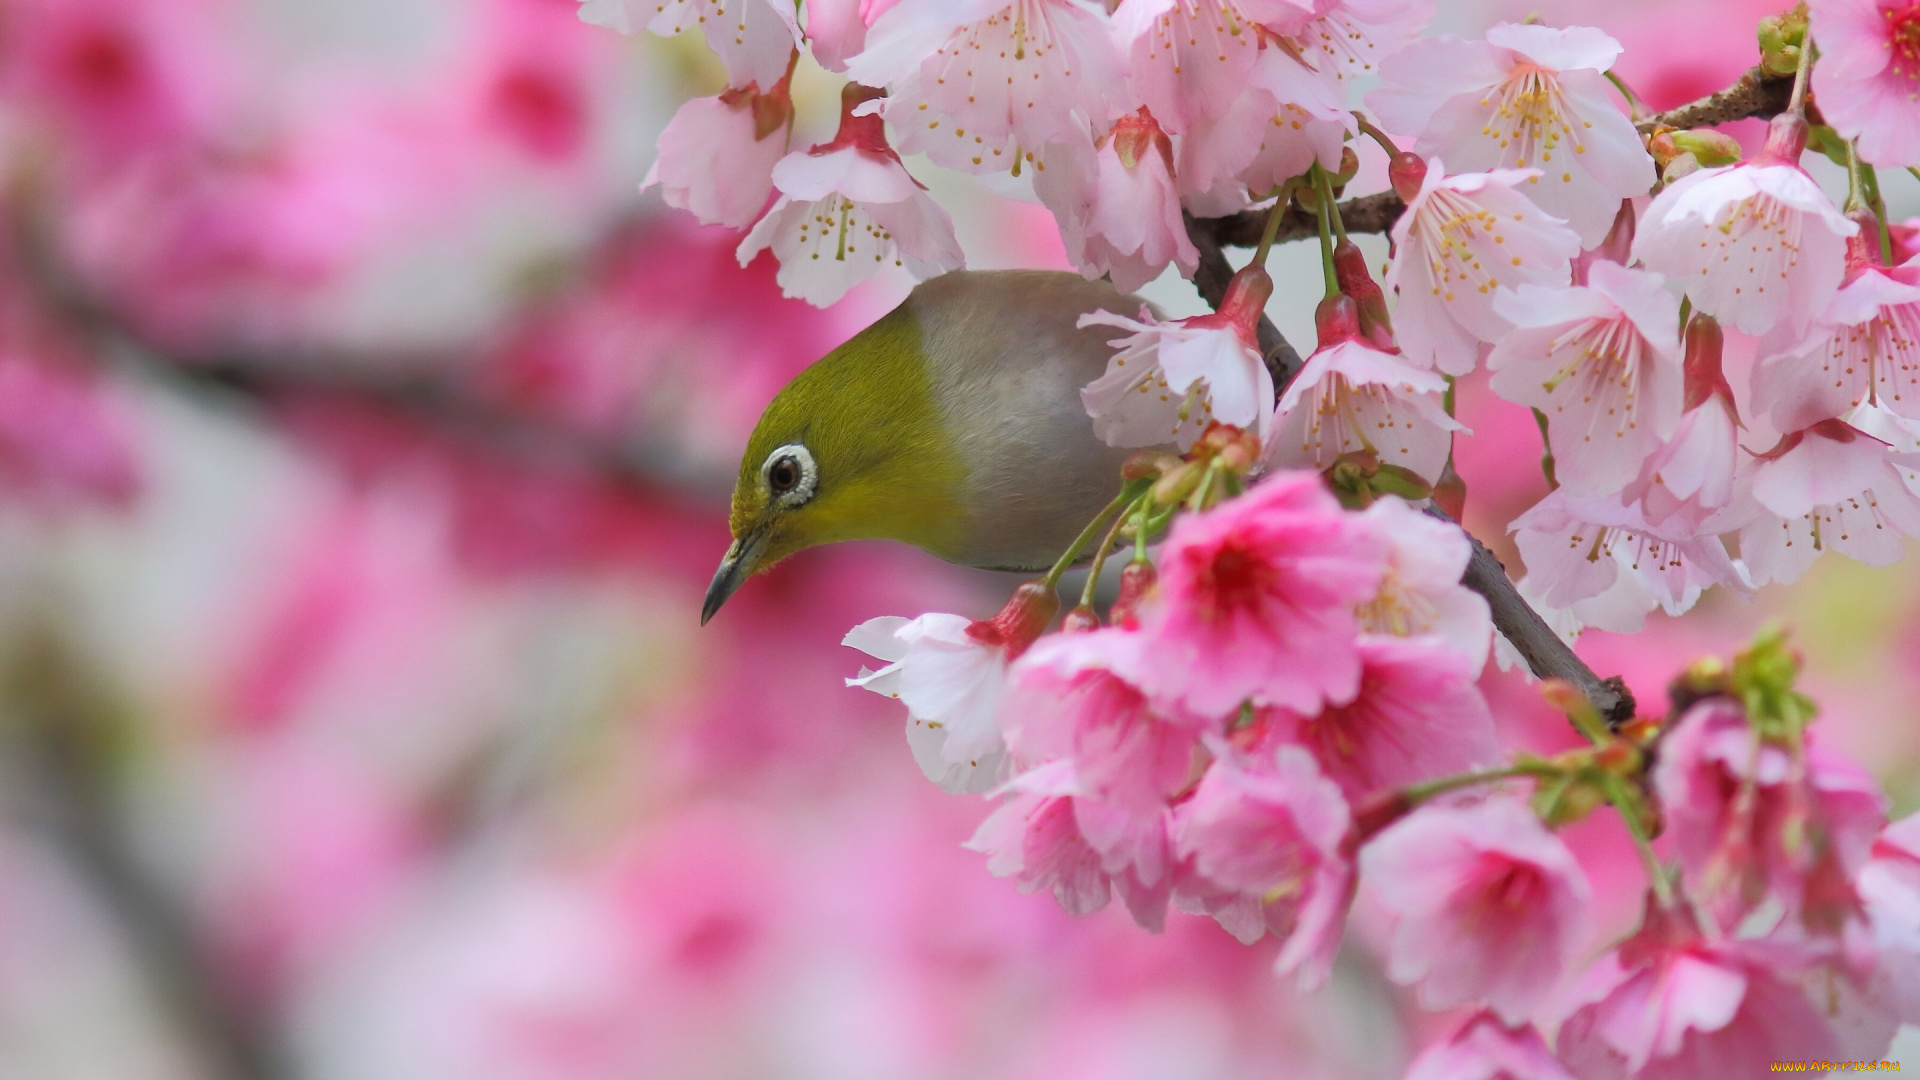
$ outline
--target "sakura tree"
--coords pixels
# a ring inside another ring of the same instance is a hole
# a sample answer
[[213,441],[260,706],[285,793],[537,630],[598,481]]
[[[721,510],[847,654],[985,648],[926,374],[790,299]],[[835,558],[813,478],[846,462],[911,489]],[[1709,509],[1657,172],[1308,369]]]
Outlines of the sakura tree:
[[[621,29],[701,30],[729,69],[728,90],[684,105],[660,151],[665,200],[708,223],[746,224],[727,208],[773,201],[739,243],[743,264],[771,246],[787,295],[826,304],[874,273],[937,274],[962,262],[951,219],[917,182],[936,167],[989,177],[1050,211],[1069,264],[1130,291],[1171,274],[1190,279],[1215,314],[1084,318],[1113,330],[1114,360],[1083,392],[1087,424],[1110,445],[1144,449],[1113,480],[1117,497],[1051,571],[990,619],[940,613],[862,622],[844,640],[883,665],[847,681],[903,702],[911,751],[931,781],[994,804],[970,842],[992,872],[1082,915],[1119,898],[1141,928],[1162,931],[1171,911],[1210,918],[1243,942],[1277,938],[1276,970],[1311,988],[1326,980],[1357,894],[1384,914],[1386,975],[1466,1021],[1412,1066],[1416,1077],[1734,1077],[1783,1061],[1884,1059],[1899,1024],[1920,1022],[1912,854],[1873,779],[1824,743],[1784,630],[1765,629],[1736,657],[1672,663],[1667,702],[1640,701],[1571,650],[1581,631],[1638,632],[1655,609],[1678,617],[1713,592],[1744,594],[1795,581],[1825,554],[1885,566],[1920,535],[1920,273],[1885,205],[1878,171],[1920,166],[1920,10],[1893,3],[1813,2],[1761,22],[1756,66],[1720,93],[1653,113],[1617,73],[1622,45],[1594,27],[1502,21],[1476,39],[1423,32],[1434,11],[1420,0],[1001,0],[787,5],[586,2],[582,17]],[[1516,581],[1459,525],[1475,486],[1455,390],[1485,368],[1493,395],[1532,411],[1545,442],[1545,497],[1504,523],[1527,571]],[[1642,921],[1596,957],[1582,954],[1595,887],[1559,835],[1594,814],[1616,815],[1645,863]],[[1488,661],[1526,667],[1583,743],[1550,755],[1507,746],[1479,681]],[[1324,283],[1311,352],[1284,341],[1265,312],[1309,301],[1274,294],[1269,252],[1294,241],[1318,245]],[[786,80],[805,58],[846,78],[837,135],[813,144],[791,137]],[[1091,557],[1079,601],[1051,633],[1062,575]],[[1390,254],[1379,277],[1353,235],[1385,232]],[[1758,119],[1767,127],[1751,153],[1718,126]],[[1842,169],[1843,198],[1807,170],[1810,153]],[[1728,364],[1728,333],[1758,340],[1756,363]],[[1104,570],[1122,560],[1117,599],[1101,605]],[[1223,249],[1255,249],[1236,271]]]

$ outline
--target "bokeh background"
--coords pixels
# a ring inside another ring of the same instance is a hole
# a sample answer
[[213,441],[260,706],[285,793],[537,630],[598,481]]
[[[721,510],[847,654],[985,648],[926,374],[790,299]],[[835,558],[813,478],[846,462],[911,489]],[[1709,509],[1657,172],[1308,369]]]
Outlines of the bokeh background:
[[[862,659],[837,641],[873,615],[994,611],[1012,582],[883,545],[810,552],[752,583],[704,630],[698,601],[726,541],[724,505],[737,455],[760,408],[789,376],[898,301],[905,282],[877,281],[826,312],[780,298],[769,258],[740,269],[731,234],[696,227],[636,190],[671,111],[722,82],[698,40],[629,39],[577,22],[574,0],[0,0],[0,1067],[3,1080],[702,1080],[1388,1078],[1452,1017],[1423,1015],[1381,975],[1365,898],[1330,987],[1306,997],[1270,974],[1272,943],[1248,949],[1188,916],[1153,937],[1113,911],[1079,920],[990,876],[962,843],[987,806],[938,793],[911,763],[896,705],[841,685]],[[1920,562],[1871,571],[1830,556],[1800,583],[1745,604],[1720,596],[1631,638],[1590,635],[1581,652],[1658,704],[1666,678],[1693,655],[1730,652],[1769,617],[1795,624],[1829,739],[1868,762],[1906,813],[1920,800]],[[1602,26],[1628,46],[1619,70],[1655,108],[1721,88],[1752,63],[1757,2],[1445,3],[1435,26],[1465,33],[1530,14]],[[1532,421],[1474,385],[1462,392],[1471,525],[1489,540],[1544,491]],[[1064,265],[1046,212],[910,160],[954,214],[974,267]],[[1617,823],[1600,815],[1571,835],[1609,899],[1595,947],[1633,922],[1640,874]],[[1486,685],[1514,745],[1570,746],[1571,732],[1519,678],[1489,674]],[[1279,252],[1274,318],[1294,342],[1310,342],[1318,257],[1305,248]],[[830,132],[837,81],[804,60],[797,78],[800,140]],[[1201,310],[1177,277],[1146,292],[1175,315]],[[1888,180],[1896,217],[1920,212],[1920,184]],[[1380,186],[1372,159],[1355,190]]]

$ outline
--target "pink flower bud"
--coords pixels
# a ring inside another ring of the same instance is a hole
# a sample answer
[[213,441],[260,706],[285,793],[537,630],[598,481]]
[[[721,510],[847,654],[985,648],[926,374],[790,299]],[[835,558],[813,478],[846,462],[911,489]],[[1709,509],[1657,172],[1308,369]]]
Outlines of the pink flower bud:
[[1041,580],[1020,585],[1001,611],[991,619],[974,621],[967,629],[967,635],[977,643],[1004,647],[1008,660],[1016,658],[1037,640],[1059,609],[1059,598],[1053,589]]
[[1388,173],[1394,191],[1404,202],[1410,202],[1418,195],[1425,180],[1427,165],[1424,159],[1411,152],[1401,152],[1390,161]]

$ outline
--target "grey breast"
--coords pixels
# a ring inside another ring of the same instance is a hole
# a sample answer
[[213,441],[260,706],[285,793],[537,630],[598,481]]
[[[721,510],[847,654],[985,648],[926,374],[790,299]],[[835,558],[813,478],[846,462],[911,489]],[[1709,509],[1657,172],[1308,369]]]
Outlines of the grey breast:
[[1038,570],[1051,564],[1093,516],[1118,492],[1120,466],[1134,450],[1109,447],[1096,437],[1080,398],[1080,389],[1103,373],[1113,350],[1109,342],[1126,334],[1111,326],[1076,327],[1081,315],[1098,309],[1138,318],[1142,303],[1102,281],[1088,281],[1076,274],[1047,271],[959,271],[922,283],[907,302],[918,317],[932,364],[934,389],[947,426],[970,473],[965,563],[988,568]]

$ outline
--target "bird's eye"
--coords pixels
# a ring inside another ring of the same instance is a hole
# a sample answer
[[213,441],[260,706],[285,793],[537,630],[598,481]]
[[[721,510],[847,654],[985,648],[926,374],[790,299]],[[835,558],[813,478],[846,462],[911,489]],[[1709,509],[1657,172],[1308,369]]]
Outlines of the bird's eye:
[[768,476],[769,488],[773,494],[782,495],[794,490],[799,484],[802,478],[802,471],[798,462],[793,457],[781,457],[773,462],[769,469]]
[[768,495],[780,505],[790,509],[803,505],[813,498],[817,482],[817,469],[812,454],[803,444],[791,443],[776,448],[765,460],[761,473]]

